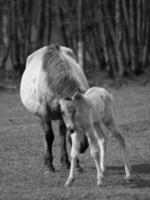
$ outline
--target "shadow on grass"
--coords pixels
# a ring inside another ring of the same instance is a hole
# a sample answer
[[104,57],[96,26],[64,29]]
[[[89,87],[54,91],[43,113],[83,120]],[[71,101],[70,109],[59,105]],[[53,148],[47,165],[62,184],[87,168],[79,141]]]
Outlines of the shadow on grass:
[[150,188],[150,180],[145,179],[137,177],[134,179],[134,186],[133,184],[132,188]]
[[[132,173],[135,174],[150,174],[150,164],[146,163],[142,164],[138,164],[130,166],[132,167]],[[117,171],[121,171],[124,172],[124,166],[109,166],[108,165],[107,170]]]
[[146,164],[141,164],[133,165],[132,168],[133,173],[142,174],[150,174],[150,164],[144,163]]
[[[150,188],[150,180],[148,179],[143,178],[142,175],[146,175],[150,174],[150,164],[146,163],[142,164],[133,165],[132,168],[133,173],[135,176],[134,183],[136,184],[132,187],[135,188]],[[137,176],[140,175],[140,177]]]
[[[128,182],[132,183],[132,188],[148,188],[146,187],[150,188],[150,180],[148,179],[143,178],[142,175],[145,176],[143,175],[147,175],[149,174],[150,176],[150,164],[146,163],[142,164],[132,165],[132,174],[133,178]],[[107,170],[110,170],[114,172],[112,173],[116,172],[120,174],[124,173],[124,166],[114,167],[115,166],[111,166],[107,167]]]

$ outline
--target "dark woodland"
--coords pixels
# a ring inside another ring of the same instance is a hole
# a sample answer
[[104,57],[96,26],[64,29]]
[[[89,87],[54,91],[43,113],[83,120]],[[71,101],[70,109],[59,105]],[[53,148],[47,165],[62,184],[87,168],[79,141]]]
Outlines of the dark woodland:
[[150,39],[149,35],[150,27],[150,2],[147,0],[104,0],[78,0],[76,1],[66,0],[6,0],[0,0],[0,52],[0,70],[8,70],[12,69],[19,74],[23,73],[27,56],[35,50],[43,46],[53,43],[67,46],[73,49],[76,53],[80,64],[84,69],[85,71],[94,72],[103,71],[112,77],[132,76],[141,74],[149,71],[150,57],[149,58],[150,48]]

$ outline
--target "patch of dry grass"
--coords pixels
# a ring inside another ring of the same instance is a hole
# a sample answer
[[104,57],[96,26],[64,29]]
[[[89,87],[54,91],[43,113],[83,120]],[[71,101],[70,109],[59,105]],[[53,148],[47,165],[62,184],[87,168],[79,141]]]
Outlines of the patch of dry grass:
[[124,136],[127,141],[130,154],[130,159],[133,169],[133,181],[128,183],[125,182],[123,164],[119,149],[114,139],[110,139],[108,143],[107,169],[104,184],[101,188],[96,188],[96,171],[88,150],[84,155],[81,155],[81,163],[84,168],[84,174],[78,175],[72,188],[63,188],[68,175],[68,171],[61,172],[59,158],[59,139],[57,135],[58,129],[57,122],[53,123],[55,131],[55,140],[53,149],[54,155],[54,164],[56,168],[56,173],[52,174],[45,174],[45,169],[43,164],[44,144],[44,134],[35,116],[27,112],[20,102],[18,91],[11,92],[6,90],[0,92],[0,200],[45,200],[62,199],[66,200],[70,199],[74,200],[79,199],[92,199],[131,200],[146,200],[150,199],[150,86],[130,85],[126,87],[124,86],[118,90],[110,88],[109,89],[115,97],[114,106],[115,107],[116,119]]

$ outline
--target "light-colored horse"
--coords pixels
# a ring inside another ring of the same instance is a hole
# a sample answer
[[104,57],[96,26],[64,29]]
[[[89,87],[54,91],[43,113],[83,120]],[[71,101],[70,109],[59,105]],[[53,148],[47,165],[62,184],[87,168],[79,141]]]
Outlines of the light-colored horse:
[[[51,45],[42,48],[29,55],[26,62],[26,67],[22,77],[20,88],[20,95],[22,102],[28,111],[38,116],[43,127],[45,132],[46,146],[45,159],[45,163],[51,171],[55,170],[52,162],[53,162],[52,146],[54,139],[54,134],[52,129],[51,120],[59,120],[60,145],[61,161],[63,165],[68,168],[70,164],[68,158],[66,146],[66,128],[61,115],[59,103],[59,98],[66,96],[71,96],[77,91],[84,92],[89,88],[88,83],[86,78],[82,70],[79,65],[76,61],[74,52],[69,48],[61,46]],[[88,146],[87,138],[83,137],[81,143],[80,147],[81,147],[80,151],[83,153]]]
[[106,142],[106,135],[111,135],[115,137],[119,143],[122,151],[124,162],[125,167],[126,179],[130,179],[130,169],[125,148],[126,148],[125,142],[118,129],[116,125],[112,107],[112,95],[108,91],[103,88],[94,87],[87,90],[85,94],[80,93],[76,93],[72,98],[64,98],[60,100],[61,109],[66,126],[71,135],[73,144],[72,143],[71,156],[71,167],[69,176],[67,182],[64,184],[67,186],[71,184],[74,178],[74,164],[79,152],[78,149],[79,149],[80,137],[84,134],[87,136],[90,148],[91,155],[94,160],[96,166],[97,172],[97,186],[102,184],[103,173],[105,169],[104,158],[105,160]]

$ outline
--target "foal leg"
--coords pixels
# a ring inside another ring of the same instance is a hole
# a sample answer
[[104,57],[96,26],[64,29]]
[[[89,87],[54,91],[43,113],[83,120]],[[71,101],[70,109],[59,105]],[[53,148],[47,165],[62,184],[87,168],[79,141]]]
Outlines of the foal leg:
[[131,174],[130,173],[130,168],[127,155],[126,150],[126,144],[124,139],[118,130],[114,122],[115,121],[110,121],[112,122],[108,122],[110,123],[106,125],[108,129],[109,130],[111,131],[114,137],[115,137],[119,144],[122,152],[124,163],[125,167],[125,171],[126,175],[125,177],[127,180],[130,179]]
[[69,176],[65,184],[65,186],[70,186],[74,179],[75,164],[78,156],[79,150],[79,136],[77,132],[76,132],[72,134],[71,135],[72,142],[71,155],[71,166]]
[[100,165],[102,173],[104,173],[105,169],[105,165],[106,149],[106,137],[104,132],[101,126],[100,122],[98,122],[94,124],[95,130],[96,130],[95,132],[96,138],[97,138],[100,150]]
[[[80,162],[78,157],[76,160],[76,171],[79,173],[83,173],[83,169],[80,165]],[[67,134],[67,139],[71,147],[72,145],[71,134],[69,134],[71,133]],[[80,143],[79,152],[80,153],[81,144]]]
[[54,172],[55,170],[55,169],[52,163],[53,161],[52,149],[52,145],[54,140],[54,135],[51,124],[51,120],[49,120],[45,117],[46,118],[41,118],[40,121],[43,128],[45,132],[45,154],[44,161],[45,165],[49,167],[50,171]]
[[68,170],[70,167],[70,163],[68,159],[67,147],[66,140],[66,127],[64,122],[62,121],[64,120],[60,120],[59,123],[59,127],[60,143],[61,143],[60,146],[60,160],[62,164],[62,168],[66,167]]
[[91,156],[93,159],[94,160],[97,171],[97,186],[103,185],[102,184],[103,174],[101,170],[99,158],[100,158],[99,151],[99,149],[97,147],[97,143],[96,138],[94,134],[95,134],[94,132],[94,128],[93,130],[91,129],[87,134],[89,144],[90,148],[90,152]]

